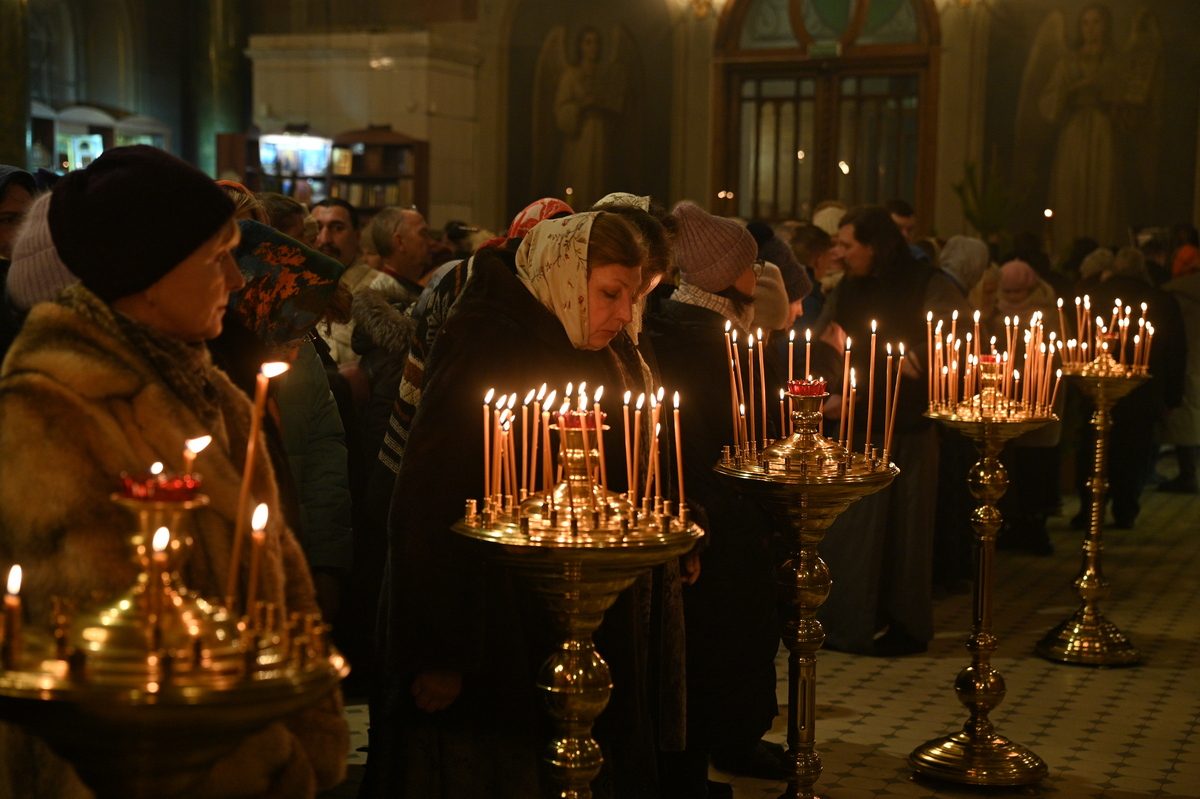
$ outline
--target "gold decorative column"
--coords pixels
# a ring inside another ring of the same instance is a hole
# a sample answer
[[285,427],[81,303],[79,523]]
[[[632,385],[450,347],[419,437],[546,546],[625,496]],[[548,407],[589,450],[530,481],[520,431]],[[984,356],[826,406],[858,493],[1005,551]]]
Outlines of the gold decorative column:
[[822,770],[820,755],[815,749],[816,654],[825,640],[824,628],[814,615],[828,596],[832,584],[829,569],[817,551],[827,529],[852,502],[887,487],[900,472],[884,458],[850,453],[844,447],[820,434],[822,404],[828,396],[820,383],[820,394],[789,393],[796,433],[758,453],[750,444],[732,452],[729,447],[715,470],[739,489],[753,494],[772,518],[787,542],[789,554],[779,568],[778,579],[789,611],[782,623],[782,638],[789,651],[787,761],[788,780],[787,799],[811,799]]
[[1096,406],[1091,422],[1095,432],[1094,470],[1089,483],[1091,503],[1090,524],[1083,543],[1083,564],[1074,585],[1082,601],[1081,607],[1070,617],[1048,632],[1036,647],[1036,653],[1047,659],[1075,664],[1101,666],[1128,665],[1140,662],[1141,654],[1120,630],[1102,614],[1098,604],[1110,593],[1110,584],[1102,572],[1102,535],[1108,487],[1107,470],[1109,433],[1112,425],[1110,410],[1114,404],[1148,379],[1147,375],[1135,369],[1112,363],[1105,353],[1108,365],[1098,360],[1084,369],[1069,375]]
[[592,479],[592,465],[600,462],[593,434],[583,432],[586,426],[596,429],[587,412],[566,413],[570,425],[562,432],[563,481],[548,494],[537,493],[514,506],[511,496],[490,496],[479,513],[476,501],[468,499],[465,518],[453,527],[457,533],[496,545],[495,557],[518,575],[549,605],[563,638],[558,650],[545,661],[536,684],[556,727],[556,737],[548,744],[545,756],[564,799],[591,799],[591,784],[602,768],[602,751],[591,735],[593,723],[608,703],[613,683],[608,665],[594,648],[592,635],[619,594],[649,569],[688,552],[703,532],[684,515],[671,515],[668,503],[657,502],[657,509],[640,511],[624,497],[605,490]]

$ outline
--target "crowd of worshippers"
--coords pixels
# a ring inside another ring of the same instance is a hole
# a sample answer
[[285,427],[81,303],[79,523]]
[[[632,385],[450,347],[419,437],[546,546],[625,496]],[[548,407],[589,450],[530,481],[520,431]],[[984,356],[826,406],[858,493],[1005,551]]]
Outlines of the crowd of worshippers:
[[[906,202],[855,208],[822,202],[808,222],[767,223],[718,217],[687,201],[668,211],[648,197],[615,192],[587,210],[545,197],[522,209],[502,236],[456,221],[435,233],[414,209],[386,208],[367,220],[342,199],[306,205],[208,176],[161,150],[139,146],[108,150],[88,167],[61,177],[0,166],[0,255],[6,295],[0,309],[0,566],[24,565],[30,614],[47,613],[51,595],[79,598],[125,587],[135,576],[123,549],[125,523],[107,498],[117,477],[157,460],[175,468],[186,438],[214,436],[196,463],[212,503],[197,512],[197,546],[185,581],[203,594],[218,595],[225,583],[256,374],[264,361],[286,360],[292,368],[271,386],[254,489],[277,520],[263,559],[277,601],[289,610],[321,610],[354,669],[342,691],[371,701],[366,797],[537,797],[551,790],[542,754],[551,726],[535,695],[535,673],[555,643],[545,611],[524,587],[451,528],[479,487],[478,403],[490,386],[585,381],[614,395],[681,391],[688,506],[707,533],[696,550],[638,580],[608,612],[595,640],[615,679],[611,702],[595,726],[605,765],[593,789],[599,797],[719,797],[731,789],[707,779],[709,764],[754,778],[783,778],[783,750],[763,739],[777,713],[775,660],[780,641],[775,579],[777,535],[756,504],[717,478],[711,468],[731,440],[725,329],[766,337],[767,383],[782,385],[790,330],[813,340],[812,373],[840,385],[846,337],[865,342],[873,324],[887,340],[908,342],[891,453],[902,477],[841,515],[820,547],[838,585],[820,611],[828,648],[864,656],[897,657],[923,652],[934,635],[933,598],[967,592],[972,542],[965,476],[974,458],[967,441],[926,419],[926,318],[979,317],[985,338],[1037,312],[1058,335],[1056,301],[1088,293],[1093,307],[1145,303],[1157,331],[1148,381],[1115,407],[1109,466],[1114,524],[1132,528],[1162,450],[1172,446],[1180,472],[1158,489],[1195,493],[1200,422],[1200,250],[1193,227],[1135,249],[1077,242],[1065,263],[1053,264],[1036,235],[1020,235],[1003,245],[968,237],[915,240],[916,219]],[[311,796],[343,779],[348,738],[339,691],[320,706],[248,737],[205,778],[203,796]],[[1088,406],[1066,390],[1054,410],[1062,420],[1013,441],[1004,454],[1010,478],[999,545],[1035,556],[1053,551],[1045,528],[1072,484],[1087,508]],[[66,763],[17,728],[0,723],[0,795],[90,797]],[[831,396],[824,409],[829,433],[836,435],[841,399]],[[856,347],[851,365],[862,375],[871,369],[866,348]],[[627,490],[619,470],[609,470],[612,491]]]

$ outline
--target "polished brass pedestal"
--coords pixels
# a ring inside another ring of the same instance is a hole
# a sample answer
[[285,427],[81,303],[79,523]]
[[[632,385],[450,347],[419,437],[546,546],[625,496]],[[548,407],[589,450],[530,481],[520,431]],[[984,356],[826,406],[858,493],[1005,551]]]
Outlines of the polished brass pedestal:
[[853,454],[820,434],[822,396],[790,396],[796,433],[759,453],[745,450],[727,453],[714,469],[741,490],[754,495],[774,521],[787,544],[789,554],[780,566],[778,578],[789,613],[782,623],[782,638],[789,651],[787,744],[788,799],[812,799],[822,768],[819,753],[815,751],[816,655],[826,636],[815,614],[831,592],[830,572],[817,550],[829,526],[854,501],[887,487],[899,473],[899,469],[882,459]]
[[1096,407],[1091,422],[1095,432],[1094,470],[1089,483],[1091,502],[1090,524],[1083,543],[1083,564],[1074,585],[1082,600],[1082,605],[1073,615],[1048,632],[1035,648],[1038,655],[1051,660],[1083,665],[1102,666],[1130,665],[1141,661],[1140,653],[1119,629],[1101,613],[1098,603],[1110,594],[1110,584],[1102,574],[1102,535],[1108,487],[1107,470],[1109,432],[1112,426],[1111,407],[1148,378],[1145,374],[1110,368],[1099,374],[1090,366],[1081,373],[1069,375],[1075,383],[1093,402]]
[[605,491],[587,476],[593,463],[600,463],[595,449],[585,457],[584,441],[579,428],[565,430],[563,462],[565,480],[549,495],[535,495],[516,506],[507,505],[496,496],[486,500],[483,512],[477,512],[475,500],[468,500],[466,516],[453,529],[459,534],[496,545],[495,557],[518,575],[549,605],[563,639],[558,650],[543,663],[536,684],[556,727],[556,736],[548,745],[545,756],[563,799],[591,799],[591,783],[600,772],[603,759],[599,745],[591,736],[593,724],[608,703],[613,685],[609,667],[594,647],[592,636],[617,596],[648,570],[689,552],[703,532],[685,517],[653,510],[640,513],[621,495]]
[[[259,607],[256,617],[239,620],[187,589],[178,573],[191,547],[189,511],[208,502],[201,495],[184,503],[113,498],[138,520],[130,540],[133,557],[143,567],[136,584],[125,593],[73,614],[60,602],[49,629],[34,624],[22,638],[23,655],[0,672],[0,718],[24,726],[72,764],[81,780],[101,799],[161,799],[189,796],[219,758],[234,750],[245,736],[326,698],[350,669],[344,659],[327,644],[327,630],[316,616],[280,618],[273,607]],[[152,551],[152,539],[158,527],[168,527],[170,535],[163,550]]]
[[1007,690],[1002,676],[990,663],[999,642],[992,631],[995,543],[1003,519],[996,505],[1007,489],[1009,476],[997,457],[1007,441],[1054,419],[1002,416],[991,418],[961,418],[956,415],[931,413],[932,418],[972,439],[982,458],[967,474],[972,495],[981,502],[972,515],[972,525],[977,535],[972,634],[966,643],[972,662],[959,673],[954,685],[955,692],[970,714],[961,731],[919,745],[909,756],[910,767],[926,776],[967,784],[997,786],[1030,784],[1047,776],[1047,768],[1041,758],[1027,748],[996,733],[988,714],[1002,701]]

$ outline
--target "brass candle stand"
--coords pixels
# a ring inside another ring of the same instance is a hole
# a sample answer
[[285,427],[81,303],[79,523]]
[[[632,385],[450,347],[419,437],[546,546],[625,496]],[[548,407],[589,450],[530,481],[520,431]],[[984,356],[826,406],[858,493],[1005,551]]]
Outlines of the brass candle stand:
[[915,771],[934,778],[975,785],[1001,786],[1030,784],[1047,776],[1047,767],[1040,757],[1025,747],[998,734],[988,715],[1003,699],[1007,690],[1003,678],[990,662],[999,642],[993,631],[994,566],[996,535],[1002,524],[1002,516],[996,505],[1007,489],[1009,476],[997,457],[1007,441],[1056,420],[1049,405],[1027,404],[1001,396],[998,387],[1002,379],[998,363],[983,363],[980,394],[954,406],[935,406],[925,415],[973,440],[981,458],[967,474],[971,494],[981,503],[972,514],[972,525],[976,533],[973,629],[966,643],[972,662],[960,672],[954,684],[955,693],[970,714],[961,731],[926,742],[911,753],[908,762]]
[[495,557],[523,579],[544,600],[554,616],[563,641],[540,669],[537,686],[556,727],[556,737],[549,743],[545,756],[563,799],[591,799],[591,786],[603,763],[600,747],[591,736],[592,725],[609,701],[613,682],[608,665],[595,649],[592,636],[618,595],[649,569],[687,553],[703,533],[684,512],[672,516],[669,502],[643,503],[641,510],[623,495],[604,490],[592,477],[594,464],[600,464],[591,413],[567,412],[568,428],[560,429],[563,481],[546,493],[535,493],[515,505],[510,497],[486,497],[481,511],[476,500],[468,500],[464,518],[452,528],[459,534],[495,545]]
[[788,799],[811,799],[822,768],[819,752],[815,752],[816,654],[825,640],[824,629],[814,616],[828,596],[832,584],[828,568],[817,552],[828,526],[853,502],[888,486],[900,472],[883,457],[849,453],[846,448],[821,434],[822,405],[828,394],[803,395],[788,392],[795,432],[790,436],[758,452],[752,443],[732,449],[728,446],[714,470],[741,490],[754,495],[776,524],[787,542],[789,554],[779,568],[778,579],[791,614],[782,623],[782,638],[789,651],[788,729],[787,740]]
[[325,698],[350,669],[331,645],[317,613],[281,618],[274,604],[258,603],[251,616],[239,619],[187,589],[178,574],[191,548],[189,512],[209,502],[200,494],[188,501],[152,501],[113,496],[138,522],[129,543],[140,572],[135,585],[121,595],[74,613],[65,601],[55,598],[50,628],[35,627],[24,634],[16,655],[8,658],[0,672],[0,718],[26,727],[72,764],[81,779],[101,799],[187,796],[218,759],[232,751],[245,736]]
[[[1094,468],[1089,482],[1091,504],[1090,523],[1084,539],[1082,569],[1073,584],[1082,600],[1082,606],[1070,617],[1049,631],[1036,646],[1036,653],[1049,660],[1085,665],[1102,666],[1128,665],[1140,662],[1141,654],[1116,625],[1104,616],[1098,604],[1110,594],[1110,584],[1102,572],[1102,535],[1108,487],[1107,470],[1109,433],[1112,425],[1111,409],[1115,403],[1150,378],[1146,366],[1118,363],[1110,354],[1110,347],[1105,347],[1094,361],[1084,364],[1070,364],[1065,373],[1092,401],[1095,407],[1091,422],[1095,432]],[[1101,337],[1115,349],[1119,337],[1114,334]]]

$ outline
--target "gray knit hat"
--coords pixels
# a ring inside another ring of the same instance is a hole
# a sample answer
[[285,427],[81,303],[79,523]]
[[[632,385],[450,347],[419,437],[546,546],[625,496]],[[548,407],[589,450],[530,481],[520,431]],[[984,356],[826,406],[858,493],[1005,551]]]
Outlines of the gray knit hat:
[[38,303],[53,301],[62,289],[79,282],[79,278],[69,271],[58,255],[49,229],[48,214],[51,196],[48,192],[35,199],[28,210],[22,227],[14,243],[12,263],[7,276],[6,290],[10,304],[24,313]]
[[683,280],[705,291],[717,293],[731,286],[754,262],[757,256],[758,246],[750,232],[737,222],[712,215],[691,202],[680,202],[672,212],[678,221],[675,252]]

